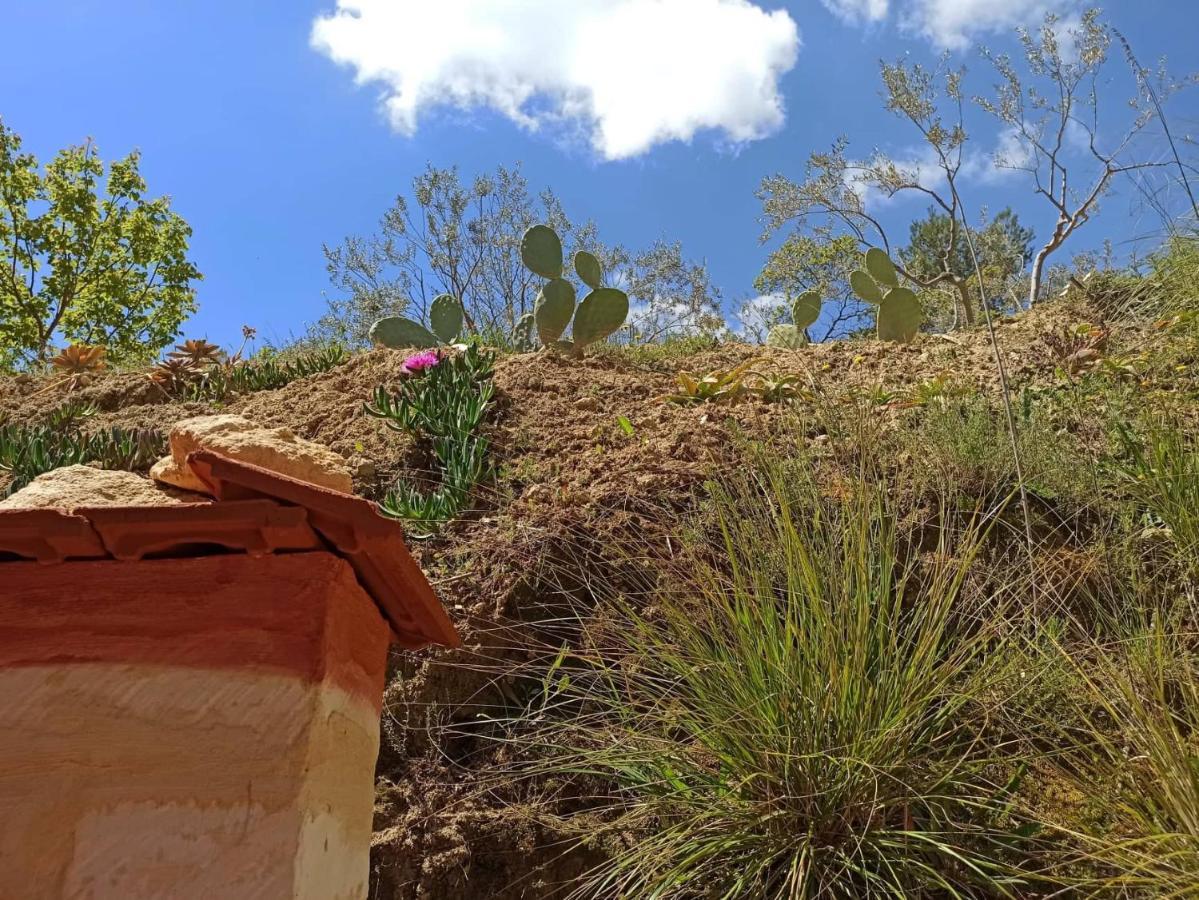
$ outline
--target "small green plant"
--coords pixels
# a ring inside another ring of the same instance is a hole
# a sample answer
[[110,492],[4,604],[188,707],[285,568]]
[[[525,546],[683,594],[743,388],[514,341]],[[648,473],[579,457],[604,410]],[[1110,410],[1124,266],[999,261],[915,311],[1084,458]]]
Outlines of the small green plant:
[[895,266],[885,251],[880,248],[871,248],[865,253],[864,268],[851,273],[850,283],[854,292],[860,299],[878,306],[877,321],[877,334],[880,340],[894,341],[904,343],[910,342],[918,332],[923,320],[923,311],[915,292],[899,285],[899,276]]
[[199,401],[223,401],[232,395],[279,389],[296,380],[329,371],[347,361],[350,355],[340,345],[330,345],[295,353],[282,360],[271,358],[242,360],[236,355],[223,361],[201,365],[186,355],[170,356],[155,367],[148,377],[171,395]]
[[429,327],[403,316],[386,317],[375,322],[370,328],[369,336],[374,344],[394,349],[422,349],[454,344],[460,340],[465,319],[464,309],[460,300],[447,293],[435,298],[429,308]]
[[821,296],[815,291],[806,291],[791,305],[792,323],[778,325],[772,328],[767,338],[767,346],[785,349],[797,349],[810,343],[807,329],[818,320],[822,306]]
[[96,412],[94,407],[75,402],[62,405],[49,413],[41,423],[30,425],[9,423],[0,426],[0,470],[9,474],[11,480],[0,495],[5,496],[22,488],[39,475],[66,466],[97,462],[105,469],[137,471],[147,469],[167,452],[167,443],[163,434],[151,429],[131,429],[114,427],[89,434],[82,431],[81,423]]
[[395,394],[380,386],[364,408],[368,415],[383,419],[389,428],[412,436],[428,446],[436,462],[439,484],[427,492],[406,479],[395,482],[379,505],[384,513],[408,523],[415,537],[432,537],[442,525],[463,513],[474,487],[489,474],[489,440],[481,431],[494,396],[494,353],[470,344],[464,351],[451,355],[418,354],[405,364],[409,374],[401,381]]
[[731,370],[725,371],[714,371],[698,377],[687,373],[679,373],[675,376],[676,391],[661,398],[665,401],[682,405],[694,405],[708,403],[733,403],[743,398],[747,391],[746,379],[755,360],[749,360]]
[[[576,252],[573,262],[576,274],[590,290],[577,306],[575,286],[563,278],[563,250],[560,237],[547,225],[536,225],[529,229],[522,238],[521,253],[523,262],[530,271],[546,280],[534,307],[534,322],[539,340],[545,346],[580,358],[586,347],[605,340],[624,326],[629,310],[629,299],[623,291],[602,285],[602,267],[595,256],[585,251]],[[563,338],[569,326],[571,330],[570,339]]]
[[1184,567],[1199,575],[1199,446],[1179,429],[1162,423],[1152,422],[1145,427],[1143,436],[1136,434],[1128,425],[1119,424],[1117,431],[1122,453],[1117,468],[1130,494],[1154,524],[1167,530],[1177,551],[1177,558]]

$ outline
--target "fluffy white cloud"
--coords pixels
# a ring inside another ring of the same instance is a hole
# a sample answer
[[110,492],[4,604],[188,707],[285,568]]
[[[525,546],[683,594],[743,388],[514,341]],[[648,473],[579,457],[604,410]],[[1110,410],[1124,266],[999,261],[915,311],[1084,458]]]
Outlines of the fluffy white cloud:
[[879,21],[885,18],[889,10],[889,0],[822,0],[823,5],[840,18],[848,22],[870,22]]
[[415,133],[422,113],[438,105],[493,109],[531,130],[548,123],[583,128],[595,149],[609,160],[635,156],[664,141],[689,140],[702,129],[718,129],[730,141],[741,142],[764,137],[783,125],[784,107],[778,79],[795,64],[800,42],[797,24],[784,10],[767,11],[749,0],[338,0],[336,10],[314,21],[311,44],[334,60],[354,68],[358,82],[380,84],[391,123],[403,133]]
[[923,35],[940,47],[957,50],[968,48],[973,40],[983,35],[1005,32],[1017,26],[1036,26],[1047,12],[1069,14],[1079,6],[1078,0],[910,0],[903,14],[902,20],[905,26]]
[[884,20],[893,9],[902,27],[908,31],[920,34],[940,48],[959,50],[967,48],[975,39],[985,35],[1006,32],[1018,25],[1035,26],[1048,11],[1068,16],[1080,7],[1081,0],[893,0],[822,0],[825,6],[843,20],[853,23],[869,23]]

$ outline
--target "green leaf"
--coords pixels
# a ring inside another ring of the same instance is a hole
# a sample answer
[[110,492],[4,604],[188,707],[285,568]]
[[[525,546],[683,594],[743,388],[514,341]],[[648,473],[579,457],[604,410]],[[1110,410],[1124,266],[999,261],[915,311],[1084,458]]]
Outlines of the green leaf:
[[885,251],[880,248],[871,248],[866,252],[865,259],[866,269],[879,285],[896,288],[899,284],[898,275],[894,265]]
[[539,276],[549,279],[561,278],[563,266],[563,253],[561,241],[556,233],[546,225],[536,225],[527,230],[521,242],[521,256],[526,267]]
[[543,344],[549,345],[561,338],[575,312],[575,303],[576,297],[574,287],[568,282],[562,279],[553,279],[544,286],[535,305],[534,314],[538,335]]
[[867,302],[877,304],[882,303],[883,295],[878,283],[866,272],[862,270],[854,270],[850,276],[850,285],[855,294],[861,299]]
[[896,288],[888,292],[880,306],[877,318],[877,331],[879,339],[906,343],[911,341],[918,331],[923,319],[923,311],[916,296],[911,290],[904,288]]
[[574,261],[575,270],[579,277],[585,284],[594,289],[602,286],[602,270],[598,259],[591,253],[584,251],[579,251],[575,254]]
[[464,317],[463,309],[459,300],[451,295],[443,294],[434,299],[429,310],[429,319],[432,331],[442,343],[451,344],[461,335]]

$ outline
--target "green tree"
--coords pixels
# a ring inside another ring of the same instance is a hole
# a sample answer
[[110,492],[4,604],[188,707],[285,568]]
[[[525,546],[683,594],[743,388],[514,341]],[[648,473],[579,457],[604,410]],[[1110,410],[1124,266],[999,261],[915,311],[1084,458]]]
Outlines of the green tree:
[[[945,270],[966,282],[975,302],[982,302],[977,293],[977,279],[963,228],[954,228],[949,216],[931,206],[925,218],[912,222],[909,231],[909,244],[898,251],[905,269],[919,279],[930,280]],[[1033,256],[1034,231],[1021,225],[1018,216],[1009,208],[1005,208],[984,224],[969,231],[978,253],[987,295],[995,306],[1001,306],[1003,297],[1012,291],[1015,279],[1025,271]],[[1017,298],[1011,305],[1018,309],[1021,301]]]
[[136,152],[105,167],[92,141],[62,150],[41,171],[36,157],[21,150],[21,138],[0,120],[0,367],[9,369],[39,365],[50,357],[57,341],[105,346],[113,362],[148,361],[179,335],[181,323],[196,309],[193,283],[203,277],[187,256],[191,227],[170,208],[169,198],[148,199]]

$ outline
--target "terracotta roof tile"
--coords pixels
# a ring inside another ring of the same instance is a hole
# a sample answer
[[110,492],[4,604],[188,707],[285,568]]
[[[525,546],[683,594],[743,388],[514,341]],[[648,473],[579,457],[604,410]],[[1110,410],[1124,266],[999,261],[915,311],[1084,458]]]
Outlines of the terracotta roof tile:
[[389,624],[396,642],[407,648],[420,648],[432,643],[453,647],[462,644],[452,623],[405,544],[401,523],[382,517],[367,500],[301,482],[260,467],[207,452],[195,452],[187,458],[192,470],[209,486],[219,502],[164,506],[81,508],[69,513],[51,508],[0,510],[0,563],[7,557],[56,564],[75,559],[139,559],[152,554],[190,555],[215,545],[257,556],[273,553],[328,549],[347,560]]

